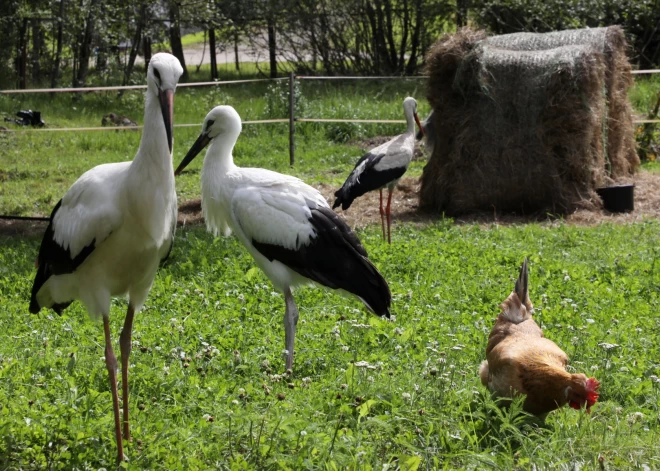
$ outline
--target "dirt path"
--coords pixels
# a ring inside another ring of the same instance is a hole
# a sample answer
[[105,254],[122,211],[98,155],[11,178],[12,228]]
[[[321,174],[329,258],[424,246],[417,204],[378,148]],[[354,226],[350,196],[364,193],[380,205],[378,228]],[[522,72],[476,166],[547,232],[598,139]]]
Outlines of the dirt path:
[[[635,211],[630,213],[613,214],[603,210],[594,211],[580,210],[563,218],[564,223],[592,226],[605,222],[621,223],[619,224],[638,222],[651,218],[660,219],[660,175],[644,172],[635,176]],[[393,226],[404,221],[420,224],[429,224],[440,216],[419,211],[418,202],[419,183],[417,178],[402,178],[394,193],[391,207]],[[375,191],[355,200],[348,212],[338,211],[351,227],[361,228],[371,224],[380,224],[379,193]],[[543,217],[532,217],[507,214],[503,215],[488,213],[476,213],[472,215],[456,218],[455,222],[461,224],[477,223],[482,224],[520,224],[534,222],[556,223],[560,220]],[[202,223],[200,200],[190,200],[179,207],[179,224]],[[331,205],[334,200],[333,194],[337,188],[324,184],[315,186]]]
[[[458,224],[474,223],[487,225],[495,223],[504,225],[537,222],[556,224],[562,221],[571,224],[590,226],[606,222],[625,224],[651,219],[660,219],[660,174],[644,172],[635,176],[635,211],[630,213],[614,214],[601,210],[596,211],[580,210],[560,220],[541,217],[530,217],[506,214],[478,213],[455,219]],[[440,216],[419,211],[418,202],[419,183],[417,178],[403,178],[394,193],[391,206],[393,228],[400,223],[430,224]],[[352,228],[362,228],[371,224],[380,225],[379,200],[378,192],[371,192],[356,200],[348,211],[337,210]],[[0,235],[31,235],[44,233],[46,222],[7,220],[0,220]],[[201,201],[197,199],[180,204],[178,220],[179,225],[192,225],[204,223],[201,213]],[[333,194],[336,188],[321,183],[317,188],[331,205],[334,200]]]

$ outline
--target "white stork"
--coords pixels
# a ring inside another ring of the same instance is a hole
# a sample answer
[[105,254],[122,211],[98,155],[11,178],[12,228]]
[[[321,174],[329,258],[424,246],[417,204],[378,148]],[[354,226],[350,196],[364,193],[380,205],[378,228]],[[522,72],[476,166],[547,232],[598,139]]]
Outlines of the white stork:
[[177,83],[183,71],[178,60],[170,54],[160,53],[152,57],[148,67],[143,133],[134,161],[99,165],[84,173],[71,187],[53,210],[37,258],[37,270],[31,294],[30,312],[37,313],[42,308],[52,308],[59,314],[76,299],[81,301],[92,318],[102,317],[105,337],[105,359],[110,378],[119,462],[124,459],[117,387],[117,361],[111,345],[109,320],[111,297],[128,294],[129,304],[120,338],[123,399],[123,437],[130,441],[128,395],[128,372],[133,315],[141,309],[149,292],[159,264],[169,253],[172,246],[177,216],[177,204],[171,155],[173,143],[172,129],[173,97]]
[[286,309],[284,319],[285,332],[286,368],[292,370],[296,327],[299,315],[291,291],[294,287],[312,282],[334,289],[354,294],[375,314],[389,317],[391,295],[387,282],[367,258],[367,253],[356,236],[329,206],[320,193],[297,178],[258,168],[239,168],[233,162],[232,151],[242,129],[241,118],[232,106],[218,106],[209,112],[204,121],[201,134],[175,171],[176,176],[210,143],[203,165],[201,180],[203,213],[209,231],[229,236],[233,231],[277,289],[284,293]]
[[[408,97],[402,102],[407,124],[406,132],[371,150],[361,157],[341,188],[335,192],[336,199],[333,205],[333,209],[341,205],[343,210],[347,210],[351,205],[354,199],[370,191],[378,189],[380,193],[380,211],[383,235],[385,240],[385,216],[387,220],[387,240],[391,243],[390,229],[391,221],[390,212],[392,193],[396,185],[407,169],[413,156],[415,141],[415,121],[423,134],[423,129],[417,113],[417,104],[414,98]],[[382,191],[384,187],[388,187],[388,198],[386,210],[383,209],[383,195]]]

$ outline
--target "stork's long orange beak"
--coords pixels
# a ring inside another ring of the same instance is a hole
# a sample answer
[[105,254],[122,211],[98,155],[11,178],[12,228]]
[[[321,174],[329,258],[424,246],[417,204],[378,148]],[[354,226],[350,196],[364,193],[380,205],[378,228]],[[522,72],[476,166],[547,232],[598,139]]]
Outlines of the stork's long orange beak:
[[174,92],[171,88],[167,90],[159,90],[158,96],[165,127],[167,136],[169,152],[172,153],[173,145],[173,131],[172,127],[173,117],[173,100]]
[[417,113],[415,111],[414,116],[414,118],[419,128],[422,135],[423,136],[425,135],[424,130]]

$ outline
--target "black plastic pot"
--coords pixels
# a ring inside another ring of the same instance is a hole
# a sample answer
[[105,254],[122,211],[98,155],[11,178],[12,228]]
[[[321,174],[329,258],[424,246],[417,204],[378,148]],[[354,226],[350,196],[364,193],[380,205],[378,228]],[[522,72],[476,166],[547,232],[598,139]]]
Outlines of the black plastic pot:
[[629,212],[634,210],[634,184],[628,184],[626,185],[620,185],[598,188],[596,191],[603,201],[604,208],[608,211],[615,213]]

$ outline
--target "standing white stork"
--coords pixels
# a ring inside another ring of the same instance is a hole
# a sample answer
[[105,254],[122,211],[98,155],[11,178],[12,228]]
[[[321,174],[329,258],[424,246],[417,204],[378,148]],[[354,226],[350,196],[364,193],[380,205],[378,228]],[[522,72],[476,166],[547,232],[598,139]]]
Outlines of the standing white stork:
[[[344,211],[350,207],[354,199],[370,191],[378,189],[380,193],[380,211],[383,235],[385,240],[385,216],[387,220],[387,235],[388,243],[391,243],[390,229],[391,221],[390,209],[392,193],[396,185],[407,169],[413,156],[415,141],[415,121],[423,134],[423,129],[417,113],[417,104],[414,98],[408,97],[402,102],[407,124],[406,132],[371,150],[361,157],[341,188],[335,192],[336,199],[333,205],[333,209],[341,205]],[[388,187],[388,198],[386,210],[383,209],[383,195],[382,191],[384,187]]]
[[286,369],[292,369],[295,333],[299,314],[291,291],[294,287],[313,282],[334,289],[354,294],[375,314],[389,317],[391,295],[387,282],[367,258],[367,254],[357,237],[329,206],[320,193],[297,178],[258,168],[240,168],[233,163],[232,151],[242,129],[241,118],[232,106],[218,106],[209,112],[204,121],[201,134],[175,171],[176,176],[210,143],[204,162],[201,179],[203,213],[208,229],[217,235],[220,231],[227,237],[233,231],[277,289],[283,292],[286,306],[284,321],[285,331]]
[[172,246],[177,216],[177,204],[171,155],[173,143],[172,129],[173,97],[177,83],[183,71],[178,60],[170,54],[160,53],[152,57],[148,67],[143,132],[137,153],[133,161],[99,165],[84,173],[71,187],[53,210],[37,258],[37,270],[31,294],[30,312],[37,313],[43,307],[52,308],[59,314],[77,298],[83,303],[92,318],[102,317],[105,337],[105,359],[110,378],[119,462],[124,459],[117,387],[117,361],[111,345],[109,322],[111,297],[128,294],[129,304],[120,338],[123,399],[123,438],[129,441],[128,361],[131,349],[131,336],[134,314],[141,309],[149,292],[160,261],[167,257]]

